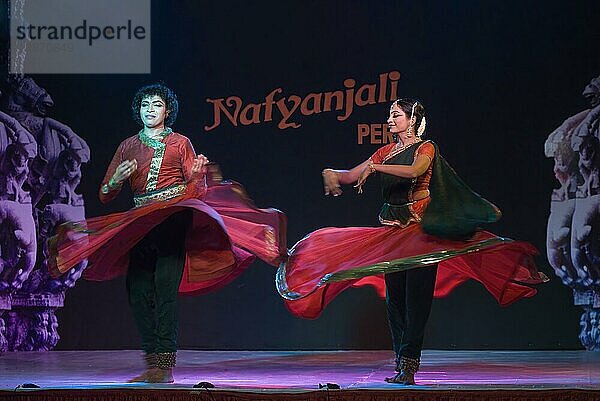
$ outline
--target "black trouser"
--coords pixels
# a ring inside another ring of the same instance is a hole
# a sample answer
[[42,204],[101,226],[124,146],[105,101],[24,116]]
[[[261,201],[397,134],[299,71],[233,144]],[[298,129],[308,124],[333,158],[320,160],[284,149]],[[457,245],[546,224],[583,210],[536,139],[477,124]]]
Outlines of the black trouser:
[[415,359],[420,358],[423,342],[425,326],[431,310],[437,270],[437,265],[427,267],[417,268],[406,271],[385,274],[386,290],[386,303],[388,320],[392,337],[393,345],[397,360],[402,356]]
[[177,308],[178,291],[182,276],[185,263],[185,238],[187,229],[191,221],[191,213],[186,211],[174,214],[150,231],[130,252],[130,261],[126,279],[129,303],[132,310],[137,327],[142,339],[142,348],[147,354],[175,352],[177,348],[177,333],[178,329]]

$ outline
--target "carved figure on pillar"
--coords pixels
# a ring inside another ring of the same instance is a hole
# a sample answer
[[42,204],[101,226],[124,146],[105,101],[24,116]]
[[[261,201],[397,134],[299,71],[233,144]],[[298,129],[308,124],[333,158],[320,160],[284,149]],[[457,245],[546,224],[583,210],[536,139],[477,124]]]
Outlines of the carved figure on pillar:
[[81,164],[89,161],[90,151],[85,141],[73,132],[71,128],[64,124],[47,116],[48,111],[54,104],[53,100],[45,90],[37,85],[31,77],[12,76],[9,80],[10,91],[4,103],[6,111],[14,117],[35,137],[39,147],[39,156],[33,163],[29,181],[32,191],[34,207],[49,189],[49,182],[64,179],[55,175],[60,173],[61,167],[56,165],[63,151],[68,150]]
[[10,310],[6,312],[5,316],[6,332],[7,347],[9,351],[15,351],[19,350],[25,339],[28,328],[28,319],[24,319],[18,312]]
[[0,269],[0,296],[5,300],[0,303],[9,308],[11,292],[20,288],[23,282],[34,267],[36,250],[36,233],[29,192],[23,187],[29,171],[28,164],[37,154],[37,145],[33,137],[16,119],[0,111]]
[[551,213],[549,217],[547,231],[547,252],[548,260],[563,283],[573,289],[575,304],[583,306],[584,312],[581,318],[581,327],[580,340],[587,349],[600,351],[600,323],[598,319],[600,311],[600,227],[597,223],[600,213],[600,76],[593,79],[584,89],[583,95],[590,103],[591,107],[565,120],[562,125],[550,134],[545,144],[545,156],[555,158],[555,175],[561,187],[553,191],[551,201]]
[[[15,351],[48,350],[53,348],[59,340],[55,309],[63,306],[65,290],[73,286],[88,263],[84,261],[66,275],[56,280],[49,276],[47,266],[47,241],[59,225],[67,221],[85,219],[85,214],[83,197],[75,192],[81,180],[81,164],[89,161],[90,151],[86,143],[66,125],[49,117],[48,113],[54,104],[49,94],[30,77],[15,75],[8,79],[8,90],[3,99],[3,108],[6,113],[0,111],[0,309],[5,311],[0,317],[4,325],[5,335],[0,334],[0,350],[5,337],[5,350]],[[36,262],[36,253],[41,256]]]
[[4,321],[4,313],[1,308],[0,311],[0,352],[4,352],[8,350],[8,342],[6,338],[6,325]]

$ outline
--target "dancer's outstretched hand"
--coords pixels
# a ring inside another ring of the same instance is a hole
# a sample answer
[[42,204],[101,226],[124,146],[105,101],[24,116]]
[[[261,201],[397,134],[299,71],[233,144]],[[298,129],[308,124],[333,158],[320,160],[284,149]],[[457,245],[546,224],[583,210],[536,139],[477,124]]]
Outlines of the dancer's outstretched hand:
[[202,154],[199,154],[195,159],[192,168],[192,175],[195,175],[201,173],[206,173],[206,166],[209,162],[208,158]]
[[337,173],[331,169],[325,169],[322,173],[324,185],[324,191],[325,195],[329,195],[338,196],[342,194],[342,190],[339,181]]

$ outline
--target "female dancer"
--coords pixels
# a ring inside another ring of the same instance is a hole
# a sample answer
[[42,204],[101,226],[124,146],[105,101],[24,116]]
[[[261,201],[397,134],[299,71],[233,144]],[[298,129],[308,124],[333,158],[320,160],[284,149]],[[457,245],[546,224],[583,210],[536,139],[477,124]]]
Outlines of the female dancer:
[[420,102],[409,99],[399,99],[391,105],[388,126],[399,142],[383,146],[367,160],[350,170],[324,169],[323,174],[326,195],[339,196],[342,192],[340,185],[356,183],[359,193],[370,174],[380,173],[384,203],[379,214],[381,227],[324,228],[309,234],[292,248],[287,262],[281,265],[277,273],[276,284],[290,311],[300,317],[315,318],[334,297],[348,287],[370,284],[382,291],[385,286],[387,312],[396,358],[396,375],[385,380],[392,383],[414,384],[414,376],[419,367],[425,326],[429,316],[433,297],[446,295],[455,287],[470,278],[480,281],[501,305],[507,305],[522,297],[532,297],[537,291],[526,285],[547,281],[546,277],[537,271],[531,258],[538,252],[529,244],[499,237],[477,228],[480,224],[496,221],[500,216],[499,209],[469,189],[446,163],[434,142],[421,140],[426,126],[424,108]]
[[89,263],[83,277],[93,280],[106,280],[125,274],[129,301],[142,342],[147,370],[130,381],[173,382],[173,368],[176,362],[177,336],[177,293],[193,295],[220,288],[238,276],[253,260],[253,254],[274,265],[286,254],[285,231],[285,216],[276,209],[258,209],[252,205],[239,184],[214,180],[217,169],[207,170],[208,159],[202,155],[196,156],[189,139],[167,127],[175,121],[178,108],[177,98],[169,88],[159,84],[142,87],[134,97],[132,104],[133,117],[142,127],[139,133],[124,140],[119,146],[101,184],[99,197],[104,204],[118,195],[126,180],[130,184],[134,197],[135,208],[128,211],[94,218],[61,226],[49,245],[52,250],[50,269],[54,276],[61,275],[86,258]]

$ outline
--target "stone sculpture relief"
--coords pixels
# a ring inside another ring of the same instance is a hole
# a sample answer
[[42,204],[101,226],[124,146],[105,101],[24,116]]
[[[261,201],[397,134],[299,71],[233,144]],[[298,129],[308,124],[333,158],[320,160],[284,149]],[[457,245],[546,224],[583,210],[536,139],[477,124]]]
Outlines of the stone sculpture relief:
[[583,96],[590,102],[590,108],[574,115],[565,120],[562,125],[549,135],[545,144],[545,155],[554,159],[554,173],[559,183],[559,188],[554,190],[551,197],[551,212],[548,220],[547,233],[547,257],[556,274],[564,284],[573,290],[575,305],[583,306],[580,337],[581,343],[589,350],[600,350],[600,322],[598,318],[600,313],[600,111],[600,76],[593,79],[584,89]]
[[81,180],[81,164],[89,162],[90,150],[86,143],[66,125],[49,117],[48,113],[54,104],[49,94],[30,77],[12,76],[8,79],[8,89],[2,98],[2,110],[0,114],[0,351],[39,351],[52,349],[59,340],[56,309],[63,306],[65,290],[74,286],[87,264],[83,263],[60,279],[52,279],[47,272],[48,238],[52,236],[59,225],[67,221],[85,219],[85,214],[83,197],[75,191]]

